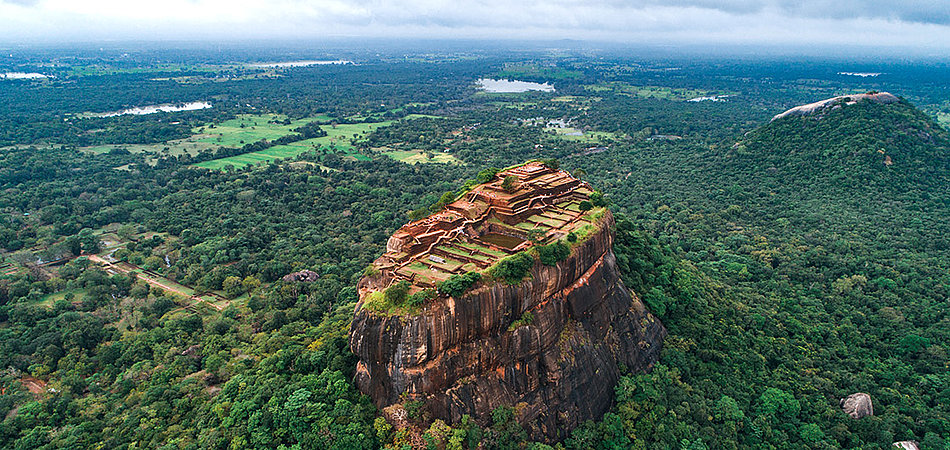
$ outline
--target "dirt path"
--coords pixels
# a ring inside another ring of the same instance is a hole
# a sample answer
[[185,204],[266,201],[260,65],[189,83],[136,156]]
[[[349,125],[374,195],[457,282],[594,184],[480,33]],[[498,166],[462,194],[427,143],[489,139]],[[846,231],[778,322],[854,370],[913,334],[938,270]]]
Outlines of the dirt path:
[[23,376],[20,381],[32,394],[42,394],[47,392],[46,382],[29,376]]

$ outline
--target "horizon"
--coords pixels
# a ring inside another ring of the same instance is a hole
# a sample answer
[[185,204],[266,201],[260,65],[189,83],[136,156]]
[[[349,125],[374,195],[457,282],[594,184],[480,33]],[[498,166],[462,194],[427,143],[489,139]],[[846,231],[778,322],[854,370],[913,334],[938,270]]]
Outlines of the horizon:
[[105,0],[66,2],[59,0],[0,0],[0,45],[42,45],[67,41],[91,43],[126,42],[245,42],[324,41],[368,39],[555,42],[563,40],[624,45],[648,45],[803,48],[818,46],[827,49],[841,47],[880,49],[883,53],[902,53],[905,48],[931,54],[950,48],[950,3],[926,1],[903,2],[809,1],[793,4],[778,0],[763,3],[740,0],[717,2],[705,0],[679,0],[670,5],[650,0],[642,0],[629,4],[612,1],[507,4],[494,0],[463,8],[441,1],[414,0],[410,3],[383,1],[369,3],[358,0],[282,0],[265,4],[249,2],[228,3],[217,0],[181,0],[170,3],[149,1],[130,4]]
[[624,59],[649,59],[655,61],[711,61],[727,59],[782,62],[792,58],[802,62],[820,63],[844,62],[860,64],[885,64],[950,63],[950,54],[939,49],[908,46],[885,47],[857,44],[819,46],[770,43],[751,44],[614,42],[596,40],[562,39],[437,38],[332,37],[323,39],[279,38],[260,39],[162,40],[124,39],[59,42],[45,41],[0,42],[0,63],[29,64],[16,60],[23,56],[36,56],[36,52],[49,52],[58,57],[68,56],[72,52],[82,53],[101,52],[101,57],[126,56],[165,51],[207,53],[218,56],[233,52],[255,52],[256,57],[246,61],[267,62],[321,58],[373,55],[382,58],[426,53],[499,55],[506,52],[536,54],[553,58],[597,56]]

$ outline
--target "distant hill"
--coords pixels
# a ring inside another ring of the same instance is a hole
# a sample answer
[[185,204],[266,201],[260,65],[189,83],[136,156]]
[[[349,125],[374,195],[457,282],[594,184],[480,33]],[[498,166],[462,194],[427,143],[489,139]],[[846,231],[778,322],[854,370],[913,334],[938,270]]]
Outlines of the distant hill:
[[909,188],[908,183],[919,185],[945,184],[950,166],[950,140],[946,131],[925,114],[906,101],[887,93],[869,93],[858,95],[837,97],[791,109],[777,116],[769,123],[749,133],[734,144],[726,159],[751,180],[773,180],[782,184],[807,185],[831,183],[844,186],[865,186],[869,183],[896,188]]
[[773,121],[781,118],[793,116],[804,116],[811,115],[833,110],[865,100],[873,103],[888,104],[900,102],[900,99],[892,94],[885,92],[869,92],[864,94],[845,95],[834,97],[821,101],[795,107],[773,117]]

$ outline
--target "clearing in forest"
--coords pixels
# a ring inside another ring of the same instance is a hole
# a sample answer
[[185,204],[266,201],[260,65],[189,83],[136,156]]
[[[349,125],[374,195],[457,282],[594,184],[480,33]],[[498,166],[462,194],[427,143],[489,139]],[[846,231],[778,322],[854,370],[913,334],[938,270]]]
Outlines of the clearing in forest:
[[339,153],[343,156],[359,160],[368,160],[369,158],[354,151],[353,140],[359,140],[369,133],[381,127],[390,125],[393,121],[374,123],[339,124],[334,127],[329,125],[321,127],[327,132],[326,136],[300,141],[284,145],[279,145],[263,150],[199,163],[194,165],[210,169],[222,169],[229,165],[237,167],[291,157],[319,148]]
[[449,153],[432,151],[428,152],[419,149],[409,150],[396,150],[385,148],[380,148],[381,153],[393,159],[399,161],[409,164],[424,163],[442,163],[459,164],[460,162],[456,157]]
[[735,94],[731,92],[708,91],[699,89],[680,88],[661,86],[637,86],[622,82],[607,82],[594,85],[588,85],[584,86],[586,90],[597,93],[600,92],[614,92],[623,95],[634,97],[663,99],[675,101],[685,101],[691,99],[713,95],[718,95]]
[[[353,160],[370,160],[368,156],[361,154],[355,150],[354,145],[362,140],[369,134],[379,128],[391,125],[397,120],[389,120],[380,122],[327,125],[320,126],[323,130],[327,132],[327,136],[304,140],[283,145],[278,145],[264,150],[198,163],[194,166],[212,169],[222,169],[229,165],[238,167],[281,159],[294,157],[302,153],[319,149],[339,154],[345,158]],[[408,120],[423,117],[438,117],[415,114],[411,114],[399,120]]]
[[328,122],[333,119],[325,114],[291,121],[287,125],[285,116],[273,114],[244,114],[218,124],[210,124],[192,129],[193,135],[188,138],[153,144],[115,144],[85,147],[78,150],[90,153],[106,153],[114,149],[123,149],[133,153],[153,153],[159,156],[177,156],[185,154],[195,155],[204,150],[212,150],[224,147],[240,148],[245,145],[263,140],[273,140],[293,134],[293,130],[313,121]]
[[620,136],[616,133],[597,131],[583,131],[579,129],[570,127],[546,127],[544,131],[554,133],[559,138],[566,140],[578,141],[590,143],[600,143],[609,140],[616,139]]

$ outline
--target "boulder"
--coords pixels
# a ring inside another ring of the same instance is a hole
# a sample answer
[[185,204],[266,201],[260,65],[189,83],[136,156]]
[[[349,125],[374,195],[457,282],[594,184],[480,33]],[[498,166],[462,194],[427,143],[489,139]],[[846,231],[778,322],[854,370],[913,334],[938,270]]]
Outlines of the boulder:
[[845,413],[854,419],[859,419],[864,417],[873,415],[873,405],[870,395],[865,393],[854,393],[845,398],[840,401],[840,406]]
[[297,272],[291,273],[282,277],[282,281],[289,282],[313,282],[320,278],[320,275],[316,272],[309,270],[302,270]]

